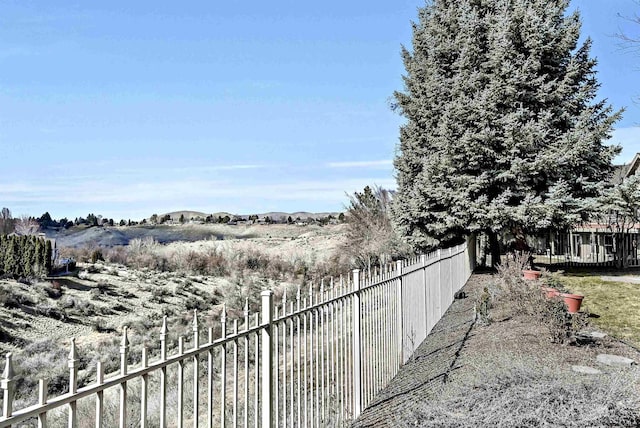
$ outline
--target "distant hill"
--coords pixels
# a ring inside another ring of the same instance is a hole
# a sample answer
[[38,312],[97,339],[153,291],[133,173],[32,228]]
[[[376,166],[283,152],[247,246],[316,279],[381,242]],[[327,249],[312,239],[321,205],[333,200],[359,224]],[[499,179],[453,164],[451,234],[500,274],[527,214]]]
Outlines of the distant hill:
[[278,224],[267,226],[246,224],[248,225],[237,226],[218,224],[178,224],[164,225],[147,225],[103,227],[74,226],[68,229],[62,228],[58,230],[50,229],[45,230],[46,236],[51,239],[55,239],[58,247],[110,247],[130,244],[130,240],[152,238],[156,241],[163,244],[180,241],[187,242],[193,242],[203,240],[240,239],[247,239],[265,237],[290,237],[311,232],[318,233],[327,233],[332,230],[338,230],[344,225],[322,226],[316,224],[302,227],[294,225]]
[[190,225],[180,226],[152,225],[138,225],[127,227],[74,227],[57,231],[53,230],[45,230],[47,237],[55,239],[59,246],[74,247],[92,246],[103,247],[110,247],[120,245],[127,245],[132,239],[143,239],[150,237],[161,243],[167,243],[179,241],[192,242],[207,239],[219,239],[224,236],[219,229],[215,229],[211,227],[194,227]]

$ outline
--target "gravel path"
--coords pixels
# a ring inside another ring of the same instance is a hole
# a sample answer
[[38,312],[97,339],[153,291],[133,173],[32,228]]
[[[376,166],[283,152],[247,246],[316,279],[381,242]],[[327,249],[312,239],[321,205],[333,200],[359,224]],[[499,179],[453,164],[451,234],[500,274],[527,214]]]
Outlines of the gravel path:
[[409,360],[387,386],[380,392],[352,425],[353,428],[376,427],[397,427],[397,419],[403,415],[411,412],[419,402],[423,402],[439,392],[451,372],[457,369],[459,354],[468,338],[473,326],[473,311],[474,297],[484,281],[474,274],[463,289],[469,297],[455,301]]

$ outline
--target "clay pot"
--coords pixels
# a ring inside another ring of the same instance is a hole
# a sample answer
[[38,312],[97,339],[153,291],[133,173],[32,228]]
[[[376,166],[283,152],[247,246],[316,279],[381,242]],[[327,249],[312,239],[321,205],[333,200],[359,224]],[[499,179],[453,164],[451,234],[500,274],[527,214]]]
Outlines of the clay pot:
[[551,287],[541,287],[541,290],[545,293],[545,297],[549,299],[559,296],[560,292],[556,289]]
[[541,272],[540,271],[532,270],[523,270],[523,275],[524,279],[529,280],[536,280],[540,278],[541,274]]
[[581,304],[585,296],[576,294],[566,293],[560,293],[560,296],[564,301],[567,307],[569,313],[576,313],[580,310]]

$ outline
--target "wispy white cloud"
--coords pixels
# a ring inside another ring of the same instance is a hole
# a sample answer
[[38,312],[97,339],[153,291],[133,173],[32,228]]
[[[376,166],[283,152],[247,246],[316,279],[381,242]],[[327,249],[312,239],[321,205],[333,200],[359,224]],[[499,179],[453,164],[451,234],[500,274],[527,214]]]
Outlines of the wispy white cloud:
[[385,169],[393,165],[392,160],[372,160],[368,161],[355,161],[335,162],[331,162],[326,164],[327,167],[332,168],[379,168],[383,167]]
[[200,164],[190,165],[186,162],[177,162],[173,163],[148,161],[140,165],[136,165],[110,160],[103,160],[92,163],[60,164],[50,166],[51,174],[57,177],[56,180],[69,184],[80,181],[95,181],[97,177],[104,177],[105,181],[138,182],[148,181],[155,177],[168,177],[179,181],[188,177],[224,177],[234,173],[243,173],[243,171],[256,171],[277,168],[277,165],[257,164],[234,164],[204,165]]
[[203,172],[222,171],[242,170],[255,169],[265,169],[273,167],[272,165],[254,164],[237,164],[235,165],[216,165],[210,166],[188,167],[180,167],[172,168],[172,170],[177,172],[180,171]]
[[195,179],[172,180],[170,176],[161,180],[144,181],[130,184],[96,180],[71,182],[65,179],[58,180],[54,179],[45,184],[24,182],[17,184],[0,183],[0,200],[2,204],[32,215],[39,215],[46,210],[57,211],[52,207],[58,207],[59,216],[78,216],[93,212],[116,218],[132,218],[132,213],[144,212],[147,216],[154,212],[165,212],[174,207],[212,212],[226,210],[233,206],[251,206],[256,212],[262,207],[275,207],[283,211],[307,210],[311,207],[320,205],[340,209],[346,201],[346,195],[361,190],[367,185],[375,184],[387,188],[395,188],[395,179],[364,176],[360,177],[292,181],[286,179],[264,183],[258,180],[242,183],[233,180]]

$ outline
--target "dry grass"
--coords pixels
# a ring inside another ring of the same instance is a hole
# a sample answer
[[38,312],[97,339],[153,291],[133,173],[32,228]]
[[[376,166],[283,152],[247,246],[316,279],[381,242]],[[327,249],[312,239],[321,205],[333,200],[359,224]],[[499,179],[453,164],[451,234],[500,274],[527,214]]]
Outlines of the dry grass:
[[640,370],[622,371],[612,374],[593,377],[579,375],[535,357],[516,355],[480,355],[475,362],[476,366],[463,377],[448,385],[438,399],[417,409],[412,416],[399,422],[399,426],[462,427],[490,426],[495,427],[602,427],[606,426],[633,427],[640,425]]
[[620,282],[605,281],[597,274],[588,275],[566,274],[561,279],[565,286],[573,292],[584,295],[583,307],[592,313],[592,320],[594,324],[618,338],[628,341],[640,348],[640,284],[628,282],[623,282],[623,276]]

